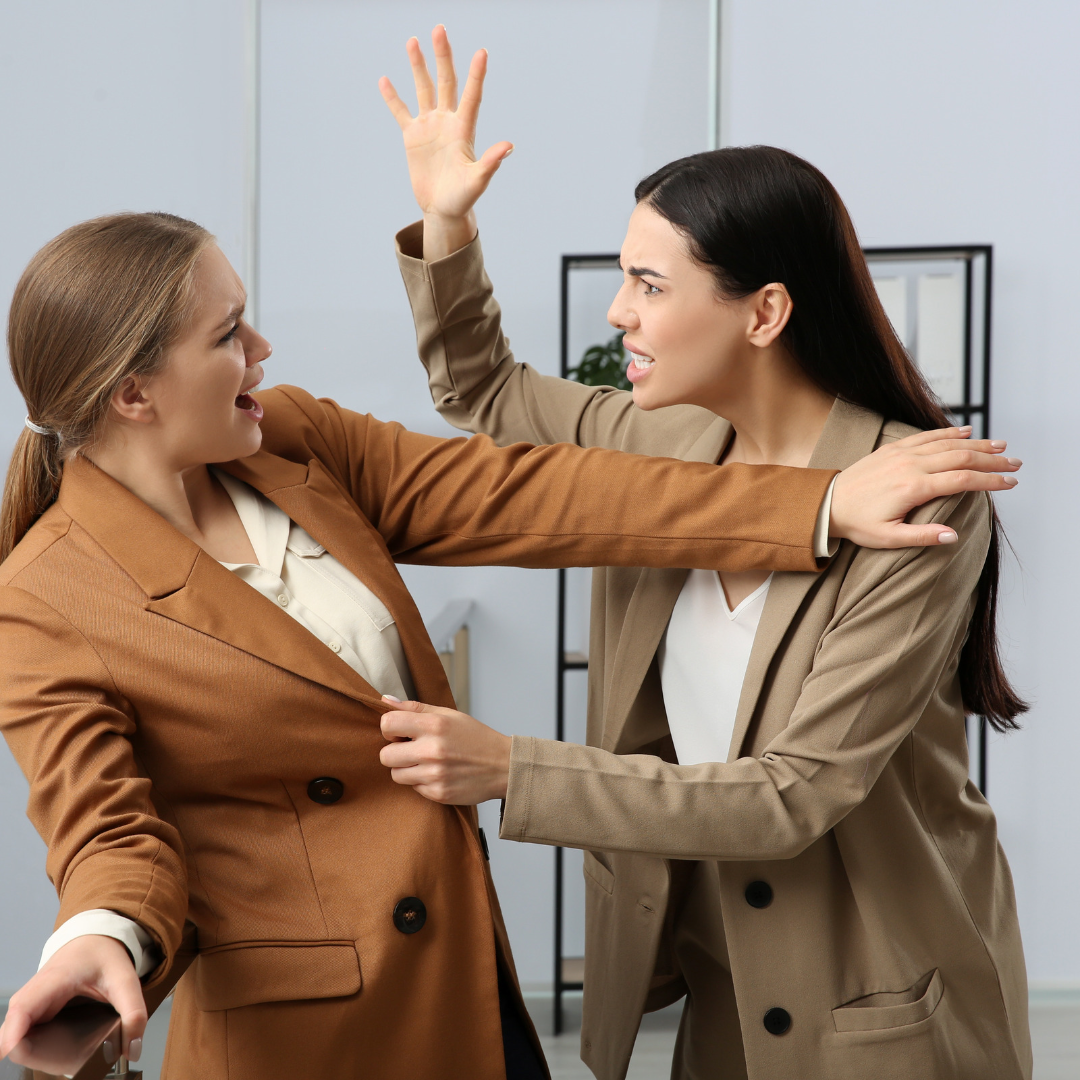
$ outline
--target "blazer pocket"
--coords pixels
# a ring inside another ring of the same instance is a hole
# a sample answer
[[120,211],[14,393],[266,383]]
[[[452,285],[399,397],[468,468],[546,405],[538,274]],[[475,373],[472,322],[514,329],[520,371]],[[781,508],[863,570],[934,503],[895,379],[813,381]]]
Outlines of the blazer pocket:
[[871,1031],[903,1027],[921,1022],[933,1015],[943,995],[944,988],[939,969],[925,975],[912,987],[905,991],[893,993],[877,993],[860,998],[831,1010],[836,1032]]
[[614,875],[612,871],[605,863],[602,855],[584,849],[583,854],[583,872],[586,877],[590,878],[606,892],[610,894],[613,892],[614,880]]
[[353,941],[279,942],[244,942],[215,947],[200,953],[194,965],[193,976],[196,1005],[204,1011],[216,1011],[269,1002],[331,998],[349,996],[358,992],[362,984],[359,958]]

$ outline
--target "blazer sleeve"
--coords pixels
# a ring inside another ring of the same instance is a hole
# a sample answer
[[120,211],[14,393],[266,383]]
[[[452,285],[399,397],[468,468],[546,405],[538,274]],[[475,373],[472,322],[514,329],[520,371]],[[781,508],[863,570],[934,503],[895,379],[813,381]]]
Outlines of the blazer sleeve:
[[977,494],[954,498],[919,519],[948,522],[960,536],[957,546],[890,552],[860,550],[849,568],[841,598],[787,726],[759,755],[730,762],[679,766],[648,755],[617,755],[601,749],[528,737],[513,738],[509,784],[500,835],[512,840],[688,859],[771,860],[795,857],[839,822],[867,796],[891,756],[919,721],[932,695],[956,683],[947,679],[965,639],[990,535],[991,521],[987,495]]
[[639,453],[677,454],[717,420],[712,413],[694,406],[678,406],[647,412],[634,407],[631,393],[608,387],[593,387],[541,374],[528,364],[516,362],[501,328],[501,312],[485,269],[479,237],[447,258],[429,263],[422,260],[422,223],[416,223],[397,234],[398,261],[413,313],[419,357],[427,370],[431,394],[438,412],[456,428],[489,435],[500,446],[522,441],[538,444],[561,442],[621,449]]
[[85,638],[51,607],[22,588],[0,586],[0,638],[4,646],[4,663],[0,667],[0,729],[31,786],[27,814],[48,847],[47,872],[61,899],[57,928],[79,912],[108,908],[148,929],[167,958],[149,982],[153,984],[163,978],[179,946],[187,907],[187,880],[181,840],[178,831],[159,817],[152,802],[150,780],[140,771],[130,739],[135,729],[133,710],[117,690],[106,667]]
[[605,565],[739,570],[748,569],[815,570],[814,533],[818,512],[835,471],[735,464],[722,466],[562,444],[539,447],[521,443],[500,449],[489,437],[445,439],[423,435],[346,410],[292,387],[278,387],[259,396],[266,410],[264,446],[297,462],[315,456],[326,466],[383,538],[391,557],[400,562],[440,565],[508,565],[538,568]]

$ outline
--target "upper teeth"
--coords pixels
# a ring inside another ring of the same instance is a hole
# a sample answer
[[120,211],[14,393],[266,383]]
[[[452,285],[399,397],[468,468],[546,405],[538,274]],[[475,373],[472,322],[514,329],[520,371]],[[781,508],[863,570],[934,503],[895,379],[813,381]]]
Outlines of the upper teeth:
[[640,354],[635,353],[631,351],[630,354],[631,360],[635,367],[639,369],[646,369],[650,366],[655,363],[653,358]]

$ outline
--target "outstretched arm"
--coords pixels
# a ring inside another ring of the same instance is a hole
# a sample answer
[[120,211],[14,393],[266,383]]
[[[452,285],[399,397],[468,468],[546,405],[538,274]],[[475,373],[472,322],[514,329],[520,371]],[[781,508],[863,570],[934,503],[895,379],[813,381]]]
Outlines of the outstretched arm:
[[[897,746],[917,722],[935,692],[948,702],[950,667],[963,643],[989,538],[990,514],[986,497],[968,496],[935,505],[932,516],[955,529],[961,540],[952,550],[858,551],[847,574],[832,628],[824,637],[787,728],[758,754],[727,763],[675,766],[649,754],[617,755],[596,747],[504,735],[463,713],[413,702],[397,703],[380,720],[388,742],[379,755],[396,780],[434,801],[461,804],[506,798],[502,835],[513,839],[608,850],[630,850],[677,858],[782,859],[799,853],[863,799]],[[653,809],[644,817],[627,810],[648,804]]]

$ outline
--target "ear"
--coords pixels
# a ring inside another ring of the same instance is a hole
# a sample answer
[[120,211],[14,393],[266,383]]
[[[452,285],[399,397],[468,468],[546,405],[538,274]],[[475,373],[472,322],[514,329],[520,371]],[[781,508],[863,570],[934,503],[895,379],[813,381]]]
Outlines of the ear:
[[156,417],[154,405],[147,395],[148,381],[143,375],[127,376],[112,395],[110,403],[112,412],[122,418],[131,422],[144,424],[149,423]]
[[767,347],[776,341],[788,323],[793,309],[793,302],[785,286],[779,283],[770,283],[754,294],[750,330],[747,340],[759,347]]

